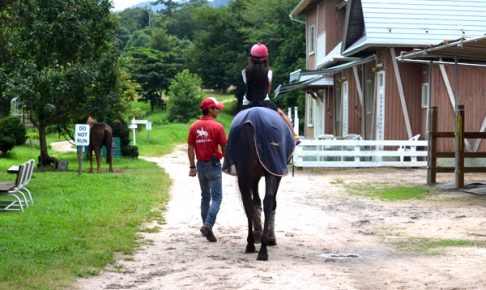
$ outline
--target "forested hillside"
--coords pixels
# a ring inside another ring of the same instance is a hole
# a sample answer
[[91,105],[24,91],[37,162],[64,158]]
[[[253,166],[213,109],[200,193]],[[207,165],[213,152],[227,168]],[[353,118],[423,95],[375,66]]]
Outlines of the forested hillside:
[[[119,25],[116,31],[117,45],[126,61],[124,65],[133,80],[142,86],[142,97],[152,102],[154,106],[161,104],[161,98],[175,74],[186,67],[201,77],[205,88],[222,91],[234,86],[241,92],[242,84],[240,71],[247,63],[248,50],[255,42],[262,42],[269,46],[271,65],[275,73],[274,88],[279,84],[287,82],[289,72],[304,66],[304,50],[305,45],[303,24],[291,21],[287,15],[299,1],[293,0],[253,0],[213,1],[212,5],[229,4],[218,8],[213,7],[205,0],[190,0],[182,3],[173,1],[156,1],[157,4],[162,4],[164,8],[156,13],[148,9],[135,8],[116,13]],[[282,98],[281,105],[286,106],[286,100]],[[294,96],[290,102],[297,102]],[[261,9],[268,6],[266,10]]]

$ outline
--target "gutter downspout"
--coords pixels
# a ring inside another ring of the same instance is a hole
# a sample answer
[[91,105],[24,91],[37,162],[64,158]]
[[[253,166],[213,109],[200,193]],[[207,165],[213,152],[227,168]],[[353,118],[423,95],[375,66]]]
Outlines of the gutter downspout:
[[306,24],[306,22],[298,19],[294,18],[292,14],[289,14],[289,17],[291,21],[294,21],[298,23],[305,24]]

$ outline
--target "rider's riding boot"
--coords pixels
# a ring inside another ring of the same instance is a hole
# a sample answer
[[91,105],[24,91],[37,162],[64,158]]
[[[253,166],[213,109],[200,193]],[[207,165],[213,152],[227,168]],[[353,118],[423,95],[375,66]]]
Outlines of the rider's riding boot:
[[269,218],[269,241],[268,245],[270,246],[274,246],[278,244],[276,242],[275,227],[275,216],[276,212],[277,211],[273,210],[270,215]]

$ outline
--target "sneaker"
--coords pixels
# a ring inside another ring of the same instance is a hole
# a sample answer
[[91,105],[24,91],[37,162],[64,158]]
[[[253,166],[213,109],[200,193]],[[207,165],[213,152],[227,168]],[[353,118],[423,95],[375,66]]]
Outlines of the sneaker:
[[217,242],[217,240],[212,231],[208,226],[204,225],[199,229],[204,237],[206,237],[207,240],[211,242]]

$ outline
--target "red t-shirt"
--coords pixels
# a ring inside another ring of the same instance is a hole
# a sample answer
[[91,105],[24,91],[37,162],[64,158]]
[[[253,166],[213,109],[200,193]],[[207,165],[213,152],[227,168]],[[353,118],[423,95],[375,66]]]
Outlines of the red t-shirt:
[[227,142],[226,134],[222,125],[214,120],[211,116],[204,116],[193,123],[190,127],[187,143],[194,146],[197,160],[204,161],[210,161],[215,154],[219,160],[223,155],[218,145],[225,146]]

